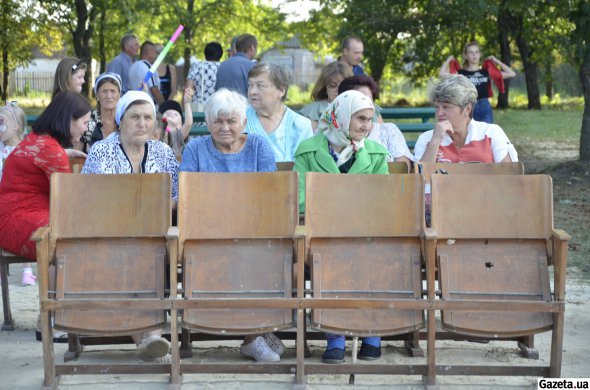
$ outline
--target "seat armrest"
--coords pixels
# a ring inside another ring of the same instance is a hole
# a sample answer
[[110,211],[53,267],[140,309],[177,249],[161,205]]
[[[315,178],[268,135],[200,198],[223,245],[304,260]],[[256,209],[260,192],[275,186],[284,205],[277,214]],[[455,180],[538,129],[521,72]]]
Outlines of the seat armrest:
[[431,228],[425,228],[423,232],[424,236],[424,239],[429,241],[432,240],[437,240],[438,238],[437,233]]
[[568,233],[561,229],[553,229],[552,232],[552,237],[554,240],[563,241],[567,241],[571,240],[571,236]]
[[179,230],[177,226],[170,226],[167,233],[167,239],[178,239],[179,235]]
[[39,242],[43,240],[49,233],[51,229],[47,226],[46,226],[38,228],[32,235],[31,238],[32,241]]

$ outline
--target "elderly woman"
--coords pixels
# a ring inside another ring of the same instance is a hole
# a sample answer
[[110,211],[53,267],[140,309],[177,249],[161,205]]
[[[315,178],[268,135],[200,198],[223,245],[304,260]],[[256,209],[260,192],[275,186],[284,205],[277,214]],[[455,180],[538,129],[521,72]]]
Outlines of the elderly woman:
[[[405,162],[409,168],[413,157],[410,151],[403,135],[397,126],[392,123],[379,123],[374,120],[373,127],[367,139],[373,140],[384,146],[388,150],[389,154],[388,161]],[[352,76],[345,79],[341,82],[338,88],[338,93],[342,93],[349,90],[356,90],[368,96],[373,101],[379,97],[379,86],[371,77],[363,75]]]
[[474,106],[477,100],[477,88],[463,75],[451,75],[442,78],[430,86],[429,96],[435,107],[437,122],[433,130],[425,132],[418,139],[414,149],[415,161],[456,163],[461,162],[480,162],[485,163],[514,162],[518,161],[517,152],[502,129],[497,125],[480,122],[472,119]]
[[247,172],[276,171],[275,161],[272,149],[267,140],[262,135],[244,133],[246,122],[246,114],[247,101],[241,94],[225,89],[220,89],[211,96],[205,105],[205,114],[207,126],[211,135],[192,139],[186,147],[182,157],[180,171],[201,172]]
[[[352,90],[341,94],[330,104],[320,120],[317,135],[301,143],[295,155],[295,163],[294,168],[299,174],[299,198],[300,212],[304,212],[305,204],[305,172],[316,172],[366,174],[388,174],[387,160],[388,152],[384,147],[373,141],[366,139],[371,129],[374,110],[372,100],[360,92]],[[327,334],[328,343],[327,348],[322,357],[322,362],[338,364],[343,363],[345,352],[345,336],[339,335]],[[363,341],[358,358],[366,360],[375,360],[381,357],[380,337],[365,337]]]
[[[275,161],[272,149],[265,137],[255,134],[243,133],[246,123],[246,112],[247,102],[245,98],[238,93],[224,89],[220,89],[209,98],[204,107],[207,126],[211,135],[192,139],[185,148],[182,158],[181,171],[198,172],[253,172],[276,171]],[[284,346],[280,339],[271,333],[261,335],[251,335],[246,337],[240,348],[241,353],[258,361],[279,361],[284,350]]]
[[156,112],[154,104],[149,95],[141,91],[128,91],[118,102],[116,108],[116,121],[120,129],[105,140],[97,142],[91,149],[81,173],[109,174],[134,173],[161,173],[166,172],[170,174],[172,179],[172,197],[177,200],[178,176],[179,165],[171,148],[162,142],[151,139],[155,122]]
[[33,127],[32,132],[24,138],[6,159],[0,184],[0,244],[1,248],[36,261],[36,244],[30,240],[31,234],[40,227],[49,224],[49,179],[53,172],[70,172],[68,154],[76,155],[75,151],[63,150],[80,137],[87,127],[91,108],[87,100],[77,92],[63,92],[56,95],[44,112],[40,115]]
[[[168,172],[172,178],[172,197],[177,199],[179,165],[170,147],[162,142],[151,139],[155,122],[156,112],[153,101],[147,93],[140,91],[128,91],[118,102],[116,108],[116,121],[120,129],[106,139],[98,142],[91,149],[81,173],[106,174],[154,173]],[[156,330],[132,336],[138,347],[138,354],[140,358],[157,362],[170,362],[169,342],[161,336],[161,330]]]
[[121,96],[122,84],[121,77],[115,73],[106,72],[97,77],[93,90],[95,94],[97,102],[97,108],[91,111],[91,119],[87,130],[80,139],[81,143],[79,149],[87,153],[92,145],[98,141],[104,139],[117,130],[117,126],[115,118],[116,106]]
[[82,91],[82,87],[85,82],[84,78],[87,67],[86,63],[79,59],[66,57],[59,62],[55,73],[52,99],[60,92],[69,91],[80,93]]
[[294,154],[300,142],[312,136],[312,129],[310,120],[294,112],[283,103],[286,98],[289,82],[289,77],[286,71],[276,64],[260,63],[251,69],[248,75],[248,100],[250,104],[247,110],[247,118],[246,131],[250,134],[259,134],[266,138],[271,144],[276,162],[293,161]]
[[310,119],[314,131],[316,130],[320,117],[326,109],[329,103],[333,101],[338,94],[338,89],[339,85],[344,79],[353,75],[351,67],[340,61],[335,61],[323,67],[317,79],[311,94],[313,102],[305,106],[300,110],[300,114]]

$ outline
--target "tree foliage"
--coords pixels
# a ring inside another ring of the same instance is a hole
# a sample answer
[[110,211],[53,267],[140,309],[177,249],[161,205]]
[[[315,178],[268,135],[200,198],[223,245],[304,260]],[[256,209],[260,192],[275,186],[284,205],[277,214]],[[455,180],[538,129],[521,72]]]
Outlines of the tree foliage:
[[1,100],[5,102],[9,93],[8,88],[8,79],[10,72],[14,70],[17,66],[25,65],[32,60],[34,51],[36,49],[44,53],[48,53],[52,44],[57,41],[56,31],[48,25],[43,17],[31,11],[32,3],[14,0],[1,0],[0,5],[0,24],[2,27],[0,30],[0,59],[2,75],[2,83],[0,89]]

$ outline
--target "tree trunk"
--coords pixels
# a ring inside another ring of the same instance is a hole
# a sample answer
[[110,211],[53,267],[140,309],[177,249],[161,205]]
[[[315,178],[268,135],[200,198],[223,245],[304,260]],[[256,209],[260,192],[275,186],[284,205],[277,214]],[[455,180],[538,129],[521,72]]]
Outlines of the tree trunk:
[[[186,23],[183,33],[184,34],[186,46],[184,50],[184,68],[183,66],[184,73],[183,77],[185,81],[188,76],[191,66],[190,62],[191,52],[191,47],[193,31],[194,9],[194,0],[189,0],[187,3],[187,13],[192,23]],[[184,83],[183,86],[184,89]]]
[[98,35],[99,45],[99,50],[100,72],[101,74],[106,72],[106,56],[105,51],[104,30],[105,24],[106,10],[102,9],[100,12],[99,23]]
[[580,160],[590,160],[590,50],[588,50],[581,65],[580,66],[579,75],[584,97],[584,109],[582,123],[580,142]]
[[[511,65],[511,55],[509,37],[511,23],[513,18],[503,6],[502,4],[498,13],[498,30],[499,32],[498,37],[500,48],[500,60],[509,66]],[[509,95],[510,79],[504,80],[505,88],[505,93],[499,93],[496,109],[505,109],[509,108]]]
[[1,97],[3,104],[6,104],[7,99],[8,95],[8,80],[10,69],[9,71],[8,56],[8,52],[7,48],[3,47],[2,50],[2,58],[3,68],[2,73],[3,75],[2,80]]
[[528,101],[528,109],[535,109],[540,110],[541,108],[540,94],[538,84],[538,75],[537,64],[531,60],[532,51],[522,34],[523,27],[523,16],[518,16],[518,23],[519,27],[516,34],[516,40],[524,67],[525,77],[527,89]]
[[545,63],[545,94],[549,101],[551,101],[553,97],[553,82],[552,63],[552,59],[550,55]]

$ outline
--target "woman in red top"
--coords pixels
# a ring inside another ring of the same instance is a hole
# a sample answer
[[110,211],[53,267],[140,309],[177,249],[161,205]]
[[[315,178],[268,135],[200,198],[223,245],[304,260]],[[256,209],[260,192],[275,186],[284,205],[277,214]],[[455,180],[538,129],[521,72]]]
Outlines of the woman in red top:
[[3,176],[0,185],[0,247],[36,261],[36,252],[35,243],[30,240],[31,234],[40,227],[45,226],[49,223],[49,179],[53,172],[70,172],[68,154],[79,156],[81,152],[63,149],[71,146],[73,142],[78,140],[87,127],[90,117],[91,108],[87,100],[80,94],[73,92],[61,92],[55,96],[33,126],[32,131],[15,149],[5,161]]

